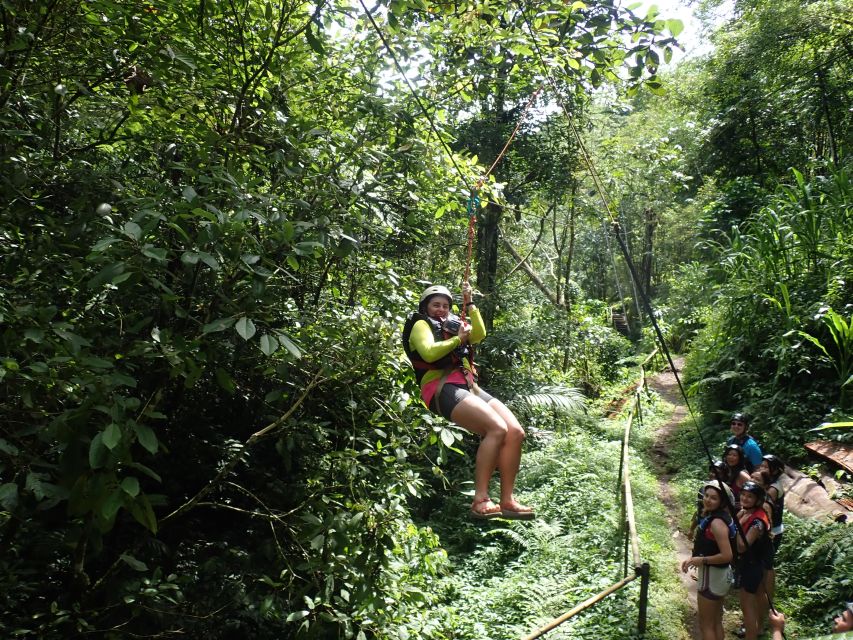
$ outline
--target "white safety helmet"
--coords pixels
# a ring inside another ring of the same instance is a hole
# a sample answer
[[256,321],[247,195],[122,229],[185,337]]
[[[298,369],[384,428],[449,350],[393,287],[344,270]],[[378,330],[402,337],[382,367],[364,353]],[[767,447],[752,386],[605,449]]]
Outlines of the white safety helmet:
[[[721,483],[715,479],[706,481],[703,488],[712,487],[721,493],[721,499],[723,491],[724,491],[728,500],[729,505],[735,505],[735,497],[730,487],[725,482]],[[725,499],[723,499],[721,506],[723,508],[727,507]]]
[[445,296],[450,304],[452,304],[453,300],[452,294],[447,287],[440,285],[434,285],[425,289],[421,295],[419,303],[419,310],[423,308],[428,299],[436,295],[440,295]]

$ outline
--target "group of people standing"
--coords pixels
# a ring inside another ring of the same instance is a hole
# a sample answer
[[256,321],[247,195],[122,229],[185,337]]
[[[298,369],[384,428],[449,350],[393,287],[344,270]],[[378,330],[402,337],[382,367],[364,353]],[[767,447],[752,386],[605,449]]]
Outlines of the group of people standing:
[[778,456],[762,453],[760,445],[749,432],[749,421],[743,413],[735,413],[730,420],[731,435],[725,446],[722,459],[709,464],[709,475],[699,492],[699,499],[690,534],[694,541],[693,556],[682,564],[682,571],[697,567],[699,623],[703,640],[723,640],[723,601],[733,586],[739,589],[739,599],[743,617],[742,637],[753,640],[758,638],[775,591],[775,556],[783,537],[784,490],[781,480],[785,465]]

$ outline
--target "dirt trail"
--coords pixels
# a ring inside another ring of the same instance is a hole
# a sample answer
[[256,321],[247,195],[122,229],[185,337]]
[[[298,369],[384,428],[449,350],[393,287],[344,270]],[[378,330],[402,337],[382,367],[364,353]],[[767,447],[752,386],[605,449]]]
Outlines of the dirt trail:
[[[665,400],[676,407],[668,421],[656,431],[651,458],[655,466],[660,486],[660,497],[665,506],[676,551],[677,568],[690,606],[690,617],[685,621],[693,638],[700,638],[696,613],[696,582],[692,579],[693,573],[681,573],[681,563],[692,556],[692,543],[678,527],[681,514],[683,509],[673,494],[669,481],[675,470],[672,466],[669,456],[669,440],[687,417],[687,411],[681,399],[675,376],[668,366],[663,372],[657,374],[649,379],[649,385]],[[674,358],[674,364],[679,372],[683,366],[684,358]]]

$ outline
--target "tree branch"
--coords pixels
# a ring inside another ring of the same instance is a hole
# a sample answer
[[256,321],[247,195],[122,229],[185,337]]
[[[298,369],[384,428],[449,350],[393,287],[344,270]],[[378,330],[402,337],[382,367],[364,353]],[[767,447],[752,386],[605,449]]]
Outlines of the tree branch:
[[214,477],[191,498],[172,512],[160,520],[160,526],[192,509],[235,468],[242,459],[246,450],[266,435],[273,433],[283,425],[304,402],[312,390],[321,383],[322,370],[318,370],[312,379],[295,402],[282,416],[266,427],[255,433],[246,441],[245,445],[228,460]]
[[499,227],[500,240],[502,244],[519,263],[522,268],[536,287],[544,294],[553,305],[559,308],[565,307],[557,299],[556,295],[552,292],[541,278],[529,265],[526,258],[522,257],[507,240]]

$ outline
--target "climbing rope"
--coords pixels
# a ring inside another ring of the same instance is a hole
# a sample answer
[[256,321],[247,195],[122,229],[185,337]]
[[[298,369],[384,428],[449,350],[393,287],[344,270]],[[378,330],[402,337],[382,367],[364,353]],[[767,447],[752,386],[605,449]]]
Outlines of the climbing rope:
[[[463,283],[469,283],[477,218],[477,213],[481,204],[479,194],[482,187],[504,157],[520,129],[529,111],[542,89],[541,85],[530,97],[522,110],[513,130],[500,151],[486,172],[479,177],[471,189],[466,208],[468,219],[466,256]],[[431,114],[427,109],[416,90],[409,80],[393,49],[363,0],[359,1],[372,26],[392,60],[421,111],[427,119],[432,130],[445,150],[453,166],[464,184],[470,184],[456,161],[452,151],[439,130]],[[465,321],[467,311],[462,304],[460,318]]]

